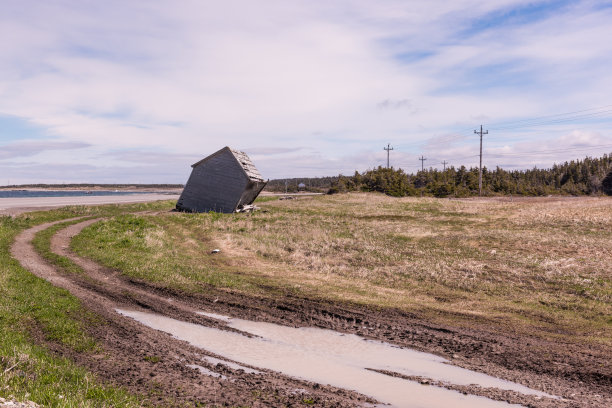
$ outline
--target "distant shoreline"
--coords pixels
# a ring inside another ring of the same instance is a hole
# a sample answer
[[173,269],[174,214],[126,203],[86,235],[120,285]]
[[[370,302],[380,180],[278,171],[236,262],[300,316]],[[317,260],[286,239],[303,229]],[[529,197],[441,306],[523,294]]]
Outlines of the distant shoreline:
[[68,184],[49,185],[35,184],[31,184],[27,185],[20,185],[0,186],[0,191],[20,191],[24,190],[29,191],[109,191],[132,192],[144,192],[167,193],[180,194],[184,188],[179,185],[173,185],[155,184],[149,185],[127,184],[123,185],[119,184],[93,184],[89,185],[85,184],[78,184],[74,185]]
[[[34,197],[0,198],[0,216],[14,216],[26,212],[44,210],[61,207],[75,205],[90,205],[121,204],[167,200],[174,200],[178,199],[178,193],[166,192],[161,194],[159,191],[152,193],[141,190],[138,192],[143,194],[113,195],[86,195],[74,196]],[[48,191],[55,191],[50,189]]]

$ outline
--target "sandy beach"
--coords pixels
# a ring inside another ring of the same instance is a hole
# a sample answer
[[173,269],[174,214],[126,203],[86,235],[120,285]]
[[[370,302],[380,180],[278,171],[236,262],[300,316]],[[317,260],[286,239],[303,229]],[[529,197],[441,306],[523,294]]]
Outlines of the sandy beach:
[[174,200],[178,199],[179,194],[163,194],[155,193],[153,194],[116,195],[110,196],[87,196],[65,197],[38,197],[0,198],[0,215],[16,215],[25,212],[54,208],[72,205],[94,205],[109,204],[130,203],[145,202],[163,200]]

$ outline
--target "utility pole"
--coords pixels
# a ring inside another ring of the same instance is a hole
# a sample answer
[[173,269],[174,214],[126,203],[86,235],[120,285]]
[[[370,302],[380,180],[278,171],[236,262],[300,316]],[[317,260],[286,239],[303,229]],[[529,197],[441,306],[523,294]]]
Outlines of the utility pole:
[[382,149],[387,151],[387,168],[389,168],[390,167],[389,162],[389,153],[391,150],[395,150],[391,147],[390,148],[390,144],[388,142],[388,146]]
[[424,161],[428,159],[426,158],[425,158],[422,156],[418,159],[421,160],[422,164],[422,171],[424,171]]
[[488,130],[483,132],[483,129],[481,124],[480,129],[480,131],[474,130],[474,133],[480,135],[480,153],[479,174],[479,196],[483,195],[482,194],[482,138],[483,134],[488,134]]
[[440,164],[443,164],[444,168],[443,167],[443,171],[445,171],[445,167],[448,162],[445,160]]

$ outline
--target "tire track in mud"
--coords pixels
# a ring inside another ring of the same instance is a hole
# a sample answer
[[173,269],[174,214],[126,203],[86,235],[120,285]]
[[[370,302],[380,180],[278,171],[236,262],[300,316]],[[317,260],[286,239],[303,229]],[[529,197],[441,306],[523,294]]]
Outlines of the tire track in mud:
[[[58,344],[47,342],[41,335],[38,340],[50,349],[73,360],[96,374],[102,379],[126,388],[132,392],[145,396],[147,403],[160,406],[193,406],[197,403],[226,406],[247,405],[255,407],[272,407],[303,406],[306,398],[318,406],[335,407],[356,407],[372,401],[357,393],[285,377],[277,373],[263,370],[255,374],[221,364],[212,364],[202,359],[206,356],[220,357],[173,338],[167,334],[148,328],[115,312],[117,307],[151,311],[178,319],[220,328],[224,328],[220,322],[195,314],[195,308],[173,297],[171,301],[165,296],[122,279],[118,273],[81,258],[69,251],[69,239],[82,229],[99,220],[88,220],[62,229],[52,238],[51,250],[59,255],[68,256],[87,272],[82,276],[61,274],[36,252],[31,242],[37,233],[53,225],[71,220],[63,220],[34,227],[19,234],[11,247],[11,253],[27,270],[57,286],[65,289],[78,298],[84,306],[100,318],[100,324],[87,326],[86,330],[99,344],[103,351],[96,353],[79,353]],[[199,369],[187,366],[201,366],[224,377],[216,377],[202,374]]]
[[[566,401],[533,398],[494,389],[467,387],[460,391],[533,407],[612,407],[612,369],[603,364],[609,356],[609,348],[594,346],[589,348],[546,341],[537,338],[488,332],[478,329],[447,327],[431,324],[405,312],[394,310],[377,310],[350,304],[340,304],[301,298],[290,294],[277,298],[267,298],[210,287],[207,295],[190,295],[125,278],[120,273],[78,256],[69,249],[70,239],[96,220],[89,220],[61,229],[51,240],[51,251],[70,259],[86,271],[84,276],[62,276],[37,255],[29,243],[36,232],[54,224],[45,224],[24,232],[15,243],[15,257],[34,272],[43,267],[42,276],[61,284],[82,300],[86,307],[102,316],[106,324],[90,330],[107,351],[105,359],[76,355],[68,350],[62,351],[101,376],[141,393],[159,389],[164,398],[174,398],[178,401],[237,404],[247,403],[253,406],[303,406],[304,397],[312,399],[316,406],[358,406],[365,399],[355,393],[292,379],[270,372],[259,376],[241,373],[223,366],[213,366],[201,360],[201,356],[207,353],[115,314],[114,307],[139,308],[182,320],[228,330],[223,323],[194,313],[201,310],[247,319],[293,326],[310,326],[336,330],[440,355],[458,366],[486,373],[570,399]],[[229,377],[231,382],[204,376],[185,365],[197,364]],[[166,357],[154,364],[144,359],[152,355]],[[253,394],[278,396],[273,398],[253,400]],[[305,390],[308,394],[296,395],[295,389]]]

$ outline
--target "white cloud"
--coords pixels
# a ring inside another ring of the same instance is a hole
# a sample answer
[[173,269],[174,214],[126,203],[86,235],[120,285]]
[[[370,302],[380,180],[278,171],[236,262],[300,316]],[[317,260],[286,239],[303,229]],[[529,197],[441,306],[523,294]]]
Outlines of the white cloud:
[[21,141],[3,145],[0,151],[0,160],[5,159],[14,159],[18,157],[27,157],[32,156],[49,151],[63,150],[64,151],[69,150],[82,149],[90,146],[90,144],[81,142],[68,142],[46,141]]
[[[190,166],[187,157],[207,155],[226,145],[246,150],[251,146],[265,177],[328,175],[384,164],[382,146],[388,142],[399,146],[393,155],[408,169],[420,153],[449,161],[478,154],[472,138],[456,144],[442,135],[473,136],[472,130],[483,121],[494,123],[609,104],[612,85],[608,72],[612,59],[610,9],[597,10],[592,2],[581,2],[564,6],[542,17],[505,25],[504,16],[512,6],[534,7],[538,2],[513,0],[491,2],[474,0],[405,2],[400,0],[323,2],[302,0],[257,2],[237,1],[155,1],[145,2],[5,2],[0,7],[0,56],[0,114],[19,116],[45,129],[56,141],[91,144],[70,163],[98,167],[101,173],[87,172],[93,181],[107,177],[109,160],[116,168],[134,168],[142,157],[154,154],[169,160],[158,160],[160,173],[177,174],[170,166]],[[533,149],[545,150],[552,139],[560,142],[575,129],[590,138],[610,138],[610,126],[606,123],[538,129]],[[505,144],[518,151],[527,134],[492,134],[492,149]],[[36,155],[41,165],[65,160],[67,155],[47,152]],[[527,157],[512,161],[531,168],[533,160]],[[594,147],[587,154],[595,155],[607,150]]]

